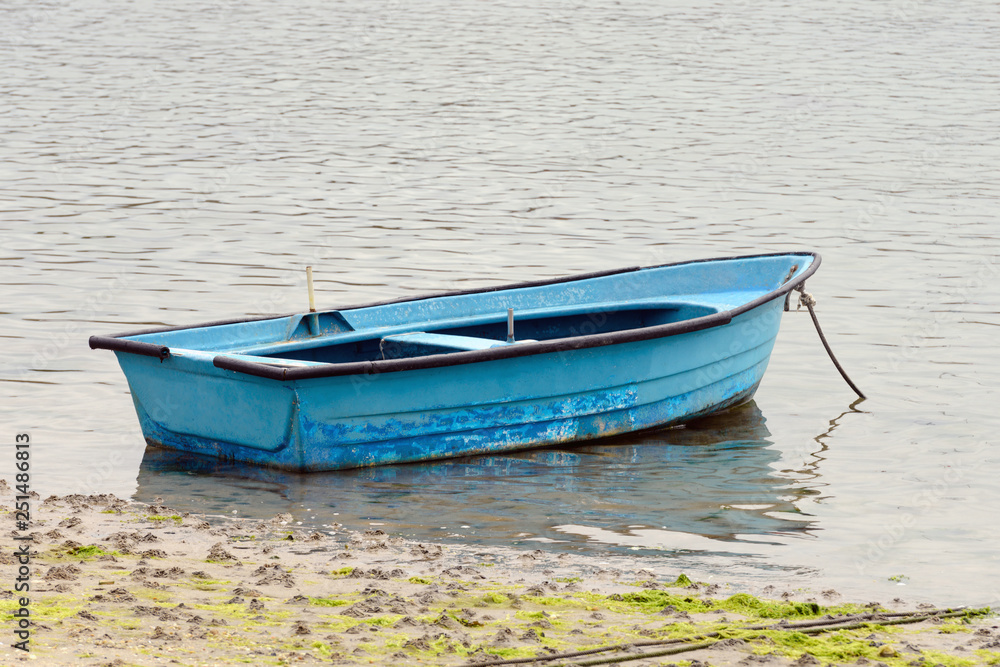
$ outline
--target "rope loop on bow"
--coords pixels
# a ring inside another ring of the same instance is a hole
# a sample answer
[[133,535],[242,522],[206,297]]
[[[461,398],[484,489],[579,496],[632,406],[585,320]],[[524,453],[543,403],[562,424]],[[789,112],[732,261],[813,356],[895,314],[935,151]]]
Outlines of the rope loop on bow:
[[796,310],[799,310],[804,305],[808,308],[816,306],[817,302],[814,296],[804,290],[804,284],[796,288],[799,293]]

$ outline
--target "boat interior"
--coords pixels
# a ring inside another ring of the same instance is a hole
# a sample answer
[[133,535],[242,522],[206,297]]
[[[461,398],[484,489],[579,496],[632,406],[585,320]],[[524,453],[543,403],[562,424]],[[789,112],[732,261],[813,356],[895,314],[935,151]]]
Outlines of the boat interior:
[[635,305],[609,304],[602,307],[589,306],[564,308],[544,308],[514,313],[512,338],[508,336],[508,314],[504,312],[423,323],[374,328],[368,327],[356,329],[352,326],[352,311],[331,311],[298,315],[291,317],[287,335],[280,341],[229,349],[228,353],[270,359],[282,365],[302,365],[340,363],[406,358],[484,349],[526,342],[553,340],[636,329],[682,321],[714,314],[718,309],[701,304],[660,302]]
[[[293,367],[367,363],[465,353],[534,342],[563,341],[698,321],[696,327],[671,327],[671,332],[716,326],[754,302],[784,295],[778,290],[798,276],[814,271],[819,258],[810,254],[772,254],[730,259],[708,260],[583,275],[571,278],[400,299],[354,307],[282,316],[268,316],[142,331],[113,337],[121,342],[93,336],[90,345],[164,359],[171,354],[197,362],[216,364],[224,356],[227,364],[243,364],[242,371],[262,366]],[[591,341],[601,345],[637,337]],[[146,347],[128,347],[136,342]]]

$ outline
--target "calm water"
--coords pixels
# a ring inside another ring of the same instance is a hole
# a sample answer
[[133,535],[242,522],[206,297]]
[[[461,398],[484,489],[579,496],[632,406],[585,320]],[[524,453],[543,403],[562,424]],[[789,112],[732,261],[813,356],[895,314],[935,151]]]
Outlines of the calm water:
[[[864,598],[1000,604],[999,456],[996,446],[1000,318],[997,199],[1000,195],[1000,12],[994,2],[666,2],[356,2],[6,2],[0,9],[0,201],[3,441],[28,431],[34,440],[32,486],[45,494],[107,491],[193,510],[256,516],[290,510],[305,525],[378,523],[418,539],[458,539],[634,557],[721,579],[828,588]],[[832,345],[870,399],[858,404],[827,361],[805,312],[789,313],[755,404],[695,426],[570,449],[314,476],[276,475],[145,451],[125,383],[111,354],[87,349],[88,335],[304,308],[303,266],[315,265],[321,306],[691,258],[798,249],[818,250],[825,262],[809,285]],[[0,473],[11,479],[14,456],[0,456]]]

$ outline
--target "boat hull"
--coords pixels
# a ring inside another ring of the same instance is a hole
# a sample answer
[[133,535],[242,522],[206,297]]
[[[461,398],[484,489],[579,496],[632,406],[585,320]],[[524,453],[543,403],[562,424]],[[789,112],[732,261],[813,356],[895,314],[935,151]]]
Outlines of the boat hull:
[[[201,372],[196,378],[179,369],[171,382],[156,359],[120,353],[144,435],[150,445],[294,471],[334,470],[499,452],[570,443],[677,424],[749,401],[764,375],[780,322],[782,300],[775,300],[743,315],[724,326],[668,338],[458,366],[393,373],[294,381],[277,387],[268,379],[245,376],[235,381],[219,368],[214,383]],[[192,397],[194,384],[203,388]],[[192,398],[199,407],[191,411]]]

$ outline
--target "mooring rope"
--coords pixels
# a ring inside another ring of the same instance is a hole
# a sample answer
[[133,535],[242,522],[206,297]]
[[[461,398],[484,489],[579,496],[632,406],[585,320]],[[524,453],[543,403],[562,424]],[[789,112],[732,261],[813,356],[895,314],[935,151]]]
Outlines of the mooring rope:
[[[461,667],[492,667],[546,663],[613,651],[634,651],[626,655],[616,656],[605,656],[590,660],[557,663],[548,667],[588,667],[597,665],[614,664],[699,650],[726,640],[724,634],[761,630],[775,630],[816,634],[823,632],[915,623],[935,619],[982,616],[989,613],[989,608],[965,608],[936,609],[911,612],[881,613],[875,612],[822,619],[797,623],[774,623],[740,627],[735,626],[726,630],[699,634],[690,637],[612,645],[586,650],[503,660],[490,660],[488,656],[481,656],[487,660],[467,663]],[[673,645],[669,648],[645,652],[637,649]]]
[[797,307],[797,311],[804,304],[807,308],[820,339],[831,360],[845,381],[858,396],[863,399],[867,398],[865,394],[857,387],[847,374],[835,356],[822,330],[814,309],[816,302],[815,298],[810,294],[804,290],[805,284],[803,283],[795,288],[800,294]]

